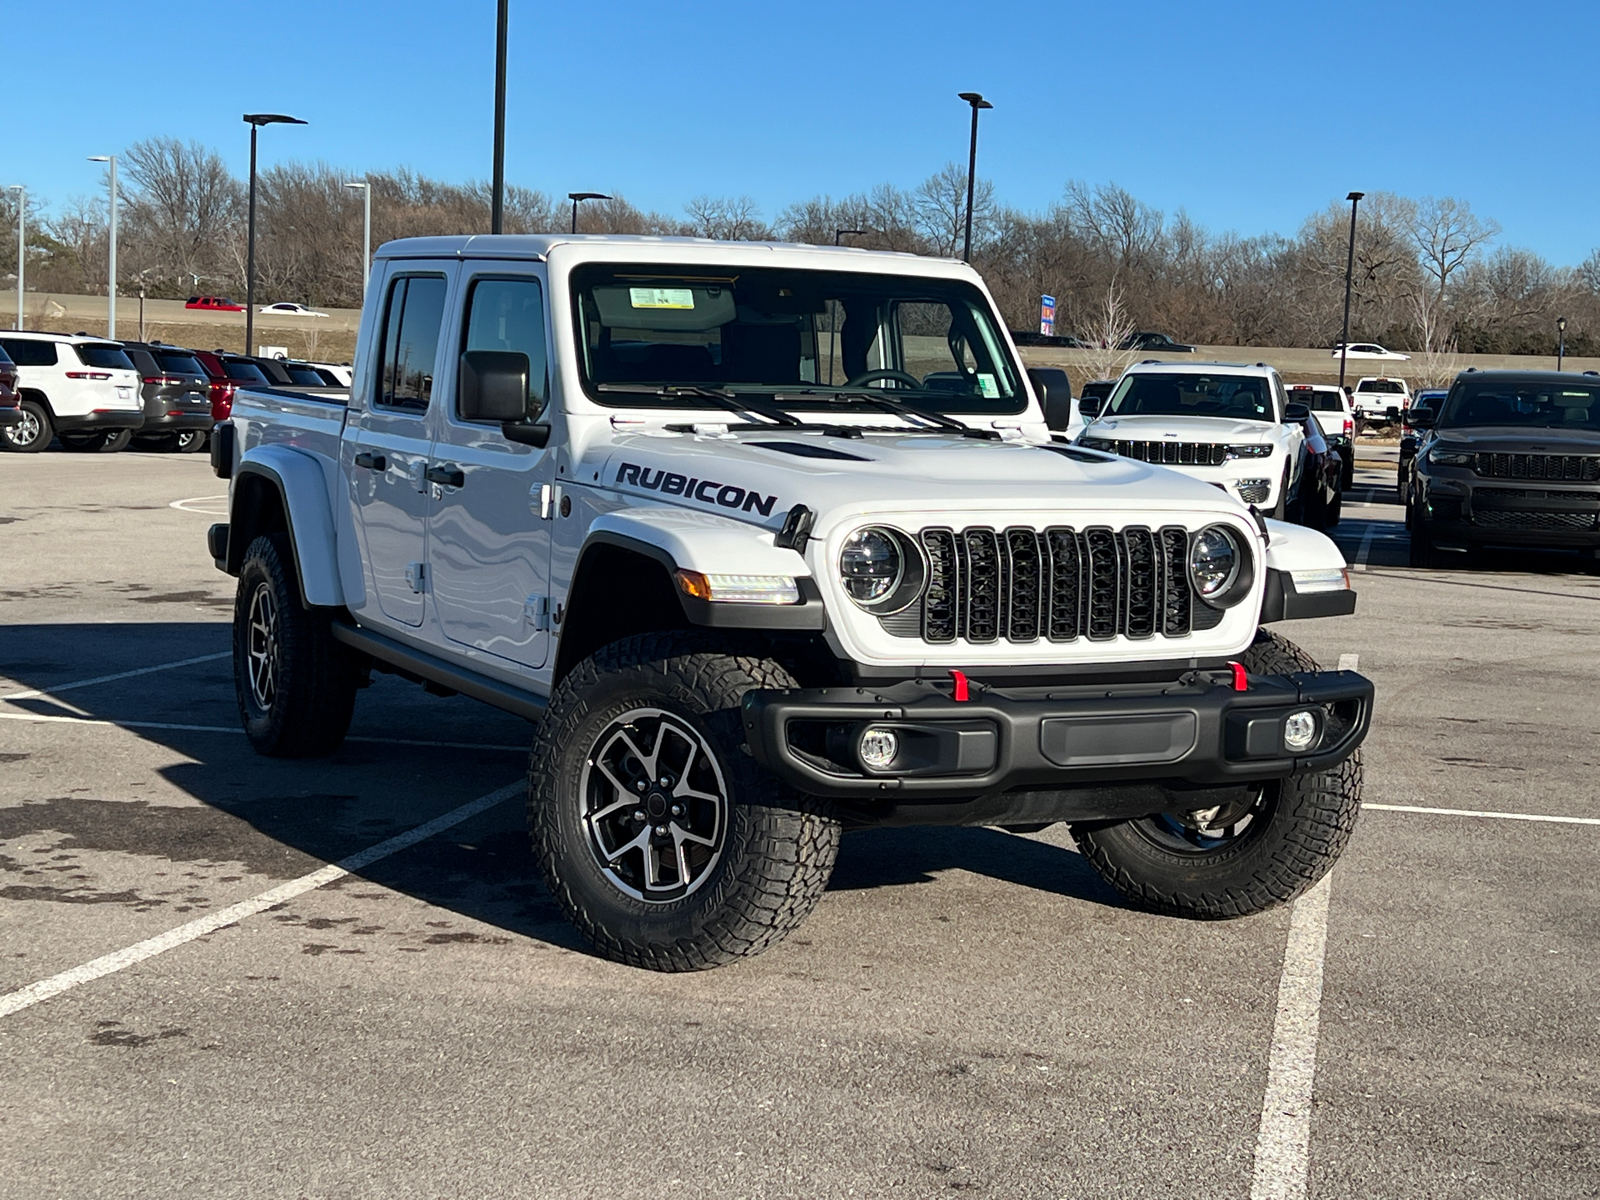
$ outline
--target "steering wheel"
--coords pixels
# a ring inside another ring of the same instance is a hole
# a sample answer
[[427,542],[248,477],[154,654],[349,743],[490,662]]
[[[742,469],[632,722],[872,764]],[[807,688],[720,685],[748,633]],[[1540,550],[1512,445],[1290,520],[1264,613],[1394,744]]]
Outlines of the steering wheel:
[[891,380],[903,382],[916,389],[921,389],[923,385],[921,380],[907,372],[894,369],[872,369],[846,381],[845,387],[856,388],[876,381]]

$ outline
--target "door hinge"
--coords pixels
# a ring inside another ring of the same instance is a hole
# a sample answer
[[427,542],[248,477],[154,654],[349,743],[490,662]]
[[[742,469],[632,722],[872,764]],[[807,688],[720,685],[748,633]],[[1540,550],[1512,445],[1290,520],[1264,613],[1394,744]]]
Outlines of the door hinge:
[[405,572],[405,579],[411,590],[416,593],[425,593],[428,589],[428,571],[427,564],[422,562],[412,562],[407,564]]
[[550,598],[544,595],[532,594],[526,598],[523,609],[525,621],[538,631],[548,631],[550,627]]

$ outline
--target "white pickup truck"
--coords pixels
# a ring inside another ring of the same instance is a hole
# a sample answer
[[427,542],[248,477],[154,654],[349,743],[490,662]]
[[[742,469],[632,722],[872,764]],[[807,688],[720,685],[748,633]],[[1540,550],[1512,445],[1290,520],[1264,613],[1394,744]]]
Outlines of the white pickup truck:
[[862,251],[656,238],[480,236],[398,240],[376,255],[347,404],[281,391],[241,391],[214,440],[213,467],[231,481],[229,519],[208,534],[216,566],[238,577],[234,657],[239,707],[251,743],[270,756],[328,753],[343,739],[358,688],[374,669],[477,698],[533,722],[528,808],[533,845],[552,895],[602,955],[655,970],[701,969],[757,952],[796,926],[820,899],[844,827],[921,823],[1037,828],[1065,820],[1090,863],[1132,902],[1159,912],[1214,919],[1289,901],[1325,873],[1356,822],[1373,687],[1355,672],[1324,671],[1263,623],[1353,611],[1342,555],[1318,532],[1256,518],[1230,495],[1172,471],[1063,444],[1071,399],[1043,376],[1031,383],[978,275],[961,263]]

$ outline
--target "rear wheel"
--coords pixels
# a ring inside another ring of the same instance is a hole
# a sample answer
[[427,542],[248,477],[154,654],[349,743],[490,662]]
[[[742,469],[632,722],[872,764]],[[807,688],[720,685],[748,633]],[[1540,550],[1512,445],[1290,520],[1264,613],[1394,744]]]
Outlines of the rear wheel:
[[20,424],[0,430],[5,449],[26,453],[42,451],[50,442],[54,434],[52,423],[48,411],[43,404],[31,399],[23,399],[20,405],[22,420]]
[[258,753],[278,757],[305,757],[331,753],[342,743],[352,716],[361,671],[356,656],[332,637],[330,619],[324,611],[306,608],[301,601],[287,534],[276,533],[257,537],[247,549],[239,577],[234,614],[233,657],[237,699],[246,735]]
[[705,969],[757,954],[798,926],[818,903],[832,871],[841,829],[823,802],[794,792],[757,765],[742,748],[741,699],[751,689],[796,686],[788,671],[756,650],[702,634],[659,633],[615,643],[579,665],[561,682],[537,731],[529,762],[528,819],[534,850],[549,890],[571,921],[605,958],[662,972]]
[[197,453],[205,450],[208,440],[208,433],[204,430],[185,430],[176,434],[174,444],[169,448],[179,453]]
[[[1102,878],[1138,907],[1165,914],[1200,919],[1222,919],[1247,915],[1290,901],[1314,885],[1331,868],[1352,834],[1360,808],[1362,773],[1359,752],[1330,770],[1254,785],[1232,803],[1191,811],[1116,822],[1075,825],[1072,834],[1082,853]],[[1280,674],[1318,669],[1314,659],[1281,636],[1261,629],[1241,662],[1253,674]]]
[[131,430],[98,430],[87,432],[63,433],[58,435],[63,447],[69,451],[93,453],[110,453],[120,451],[128,446],[133,436]]

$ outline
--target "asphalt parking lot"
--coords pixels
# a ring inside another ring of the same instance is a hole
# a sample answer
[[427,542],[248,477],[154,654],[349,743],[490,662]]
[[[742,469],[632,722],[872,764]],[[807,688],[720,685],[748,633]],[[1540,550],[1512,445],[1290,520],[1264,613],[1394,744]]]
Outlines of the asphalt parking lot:
[[[1356,617],[1279,626],[1329,666],[1353,660],[1378,683],[1380,705],[1366,752],[1368,812],[1330,880],[1293,908],[1231,923],[1187,923],[1131,912],[1085,867],[1061,826],[1027,838],[986,829],[882,831],[847,836],[831,892],[801,931],[757,960],[708,973],[664,977],[589,956],[536,883],[516,794],[529,732],[516,718],[382,676],[361,698],[351,739],[330,761],[257,759],[240,736],[227,654],[232,581],[213,570],[202,540],[224,490],[200,456],[48,454],[0,458],[0,1032],[0,1197],[522,1196],[1509,1197],[1600,1196],[1600,924],[1594,879],[1600,843],[1600,572],[1561,555],[1500,556],[1480,570],[1412,571],[1390,471],[1363,467],[1337,533],[1362,593]],[[445,815],[454,823],[408,845],[403,834]]]

